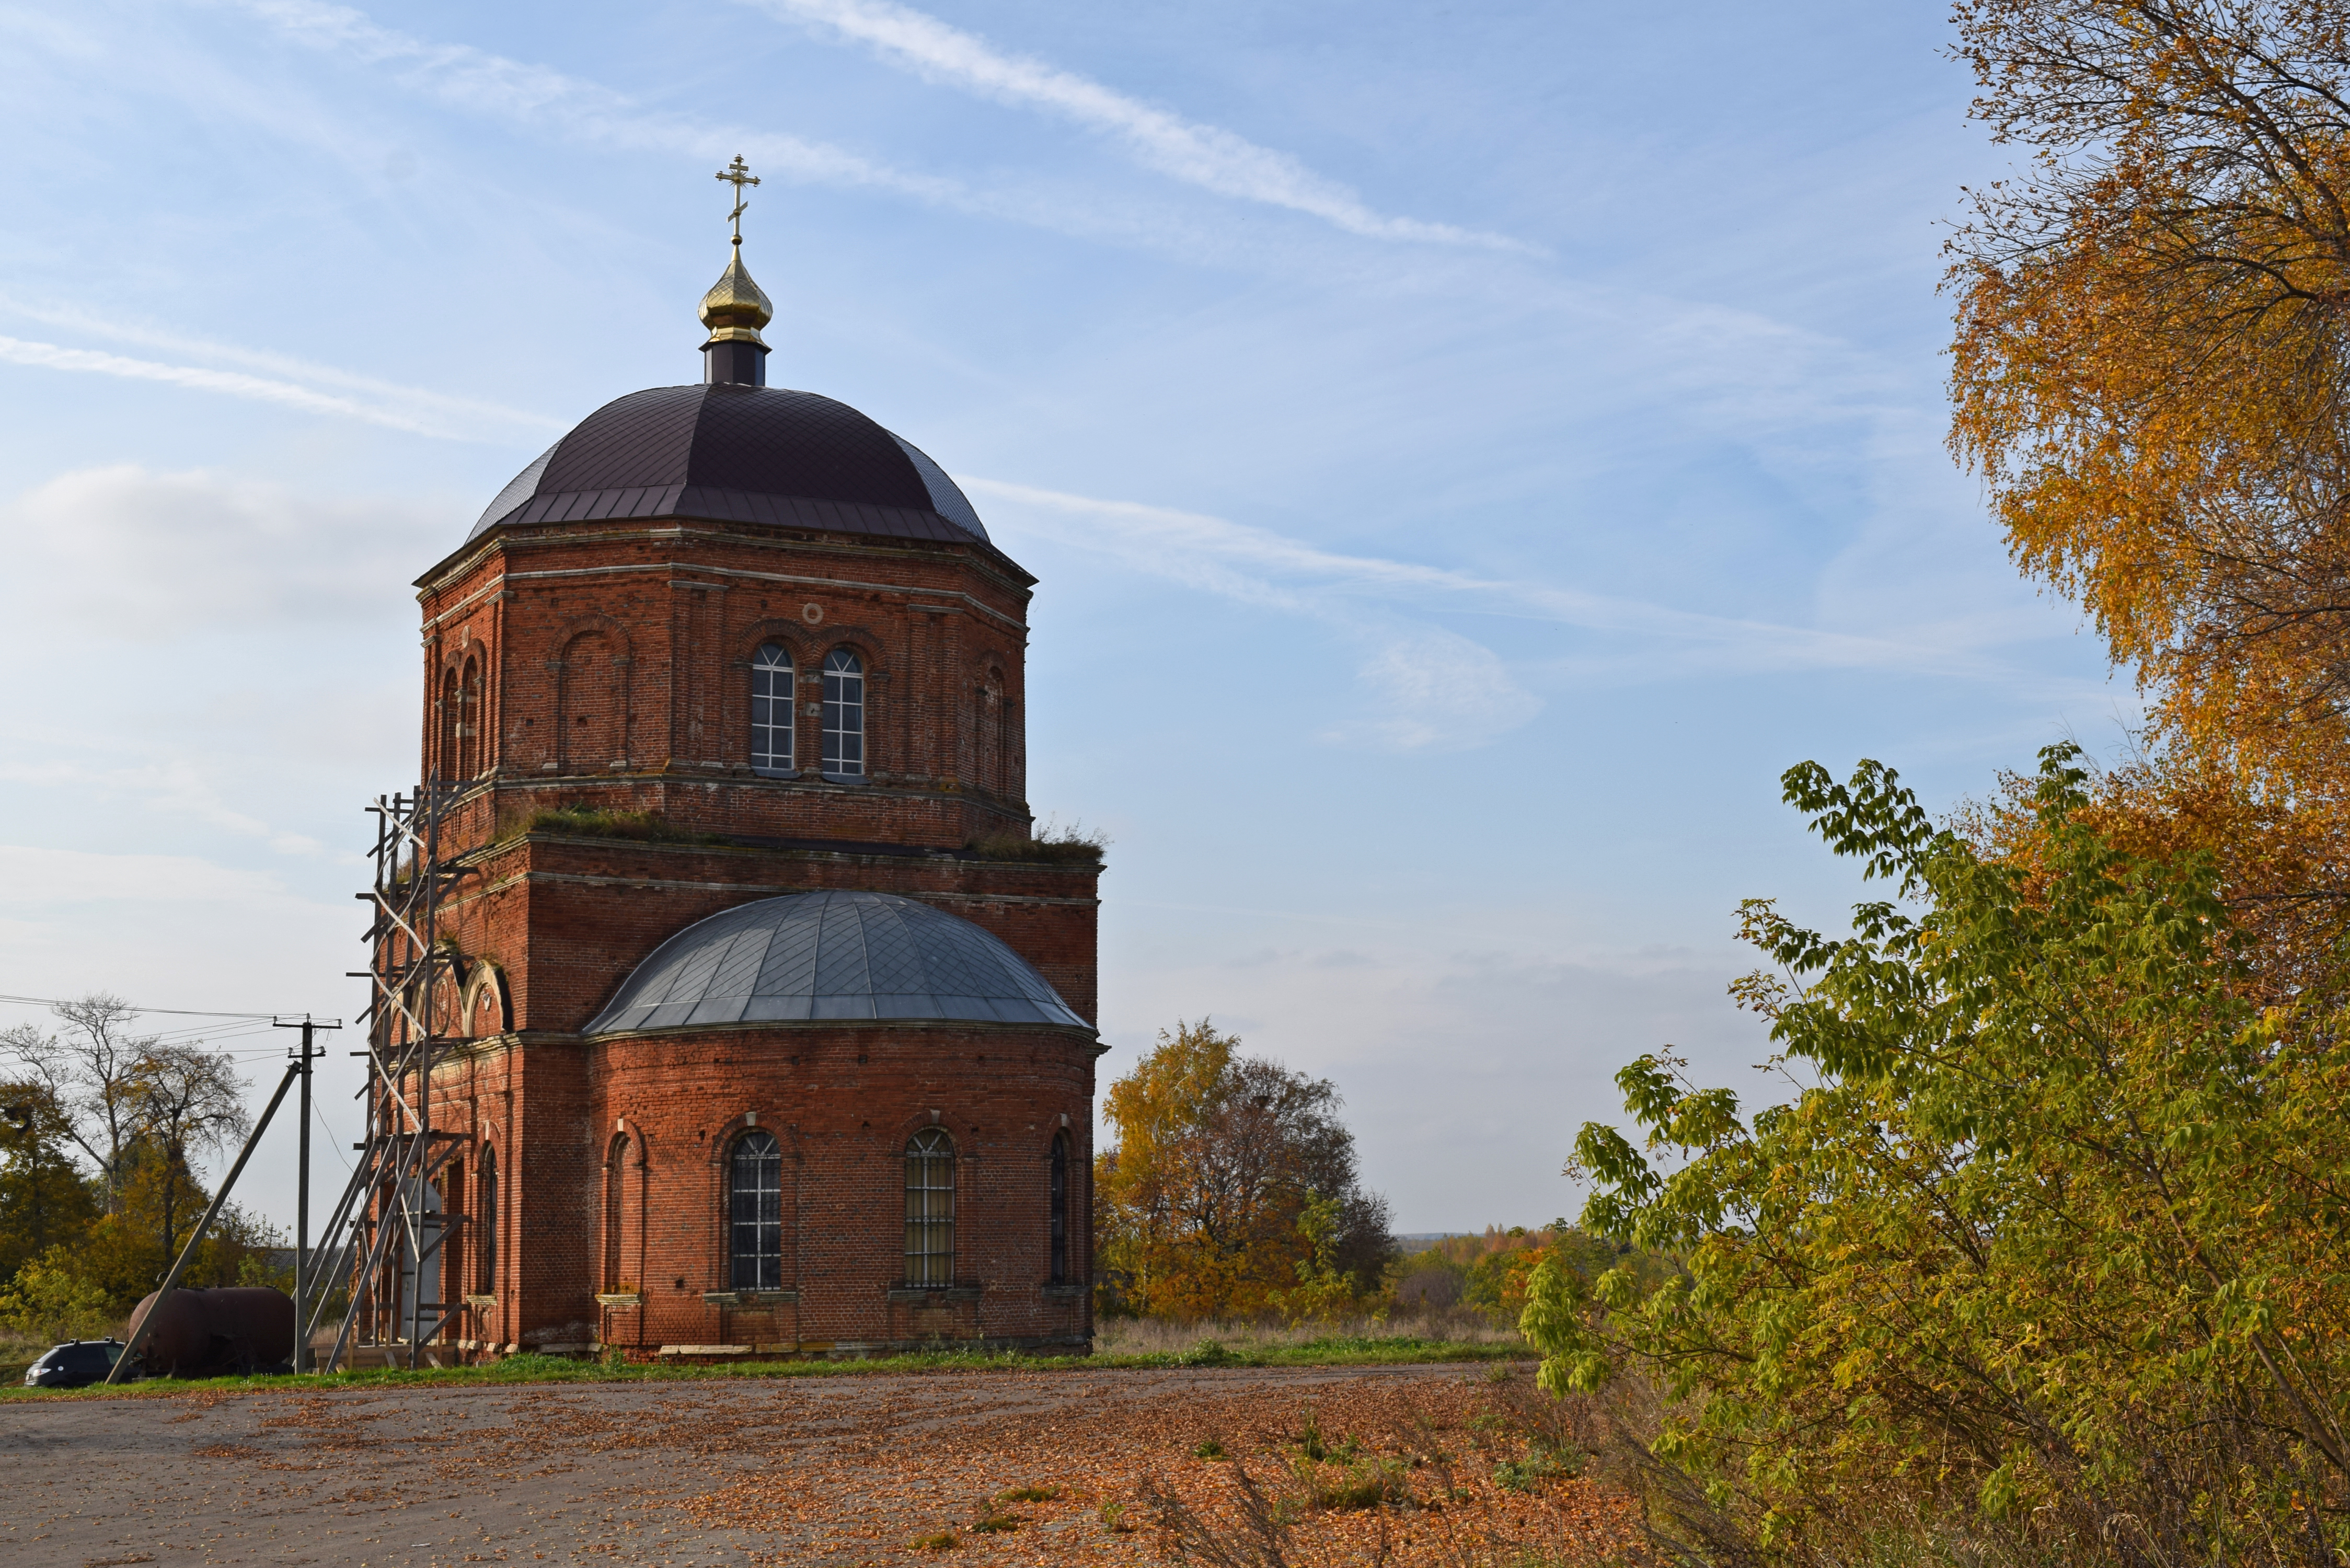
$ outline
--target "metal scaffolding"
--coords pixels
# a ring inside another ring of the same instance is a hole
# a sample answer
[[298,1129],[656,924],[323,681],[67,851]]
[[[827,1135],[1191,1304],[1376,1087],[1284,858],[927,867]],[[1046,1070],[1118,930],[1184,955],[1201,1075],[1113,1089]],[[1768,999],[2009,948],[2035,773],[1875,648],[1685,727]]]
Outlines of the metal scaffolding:
[[[458,989],[454,953],[442,940],[438,914],[449,890],[464,874],[442,860],[443,826],[462,788],[454,783],[425,783],[411,793],[378,797],[367,809],[377,818],[373,886],[362,898],[370,904],[368,1031],[368,1134],[349,1182],[320,1234],[326,1248],[347,1247],[349,1294],[333,1350],[319,1370],[334,1372],[348,1350],[362,1344],[383,1347],[387,1358],[414,1367],[461,1303],[431,1298],[455,1295],[455,1277],[442,1261],[463,1219],[443,1213],[435,1178],[469,1138],[433,1127],[430,1076],[454,1043]],[[301,1342],[307,1345],[331,1293],[323,1288],[303,1314]]]

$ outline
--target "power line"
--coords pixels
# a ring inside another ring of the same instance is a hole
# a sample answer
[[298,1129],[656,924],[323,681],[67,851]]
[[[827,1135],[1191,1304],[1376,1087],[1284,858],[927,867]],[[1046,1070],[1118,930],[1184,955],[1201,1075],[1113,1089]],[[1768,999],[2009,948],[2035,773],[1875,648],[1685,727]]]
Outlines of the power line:
[[[223,1012],[214,1011],[130,1006],[130,1011],[139,1014],[151,1013],[247,1019],[268,1019],[285,1015],[266,1011]],[[77,1004],[69,1000],[0,994],[0,1002],[55,1007]]]

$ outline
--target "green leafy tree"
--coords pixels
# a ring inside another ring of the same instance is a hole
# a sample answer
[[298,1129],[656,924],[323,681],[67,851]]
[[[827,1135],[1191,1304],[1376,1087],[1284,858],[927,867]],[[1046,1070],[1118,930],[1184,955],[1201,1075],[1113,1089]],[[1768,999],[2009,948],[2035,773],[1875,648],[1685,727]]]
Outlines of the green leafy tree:
[[37,1082],[0,1083],[0,1284],[13,1278],[23,1266],[55,1245],[80,1236],[98,1215],[99,1199],[67,1150],[71,1124],[45,1085]]
[[[154,1288],[184,1245],[194,1220],[209,1202],[210,1194],[182,1159],[173,1159],[157,1144],[136,1143],[126,1155],[120,1210],[100,1217],[76,1243],[62,1266],[98,1287],[118,1313],[125,1313]],[[181,1282],[187,1288],[235,1285],[244,1282],[245,1260],[276,1241],[269,1228],[232,1202],[225,1204]],[[176,1214],[172,1245],[163,1244],[163,1217],[167,1206]]]
[[225,1052],[209,1052],[201,1045],[149,1044],[135,1064],[130,1078],[130,1097],[139,1137],[157,1154],[150,1168],[160,1179],[158,1229],[161,1251],[174,1255],[201,1213],[204,1200],[187,1172],[190,1156],[201,1150],[224,1151],[244,1138],[251,1129],[232,1060]]
[[1301,1245],[1293,1267],[1297,1282],[1288,1290],[1270,1293],[1269,1303],[1294,1324],[1331,1321],[1355,1304],[1359,1292],[1357,1280],[1338,1266],[1338,1254],[1344,1207],[1338,1200],[1308,1191],[1295,1225]]
[[119,1314],[104,1288],[78,1268],[73,1248],[60,1246],[22,1266],[6,1290],[0,1292],[0,1329],[44,1345],[77,1339],[104,1338],[113,1332]]
[[1575,1165],[1595,1185],[1583,1221],[1594,1234],[1669,1254],[1682,1266],[1652,1286],[1628,1270],[1537,1269],[1523,1321],[1553,1391],[1596,1390],[1632,1374],[1663,1397],[1653,1522],[1698,1559],[1750,1553],[1793,1562],[1881,1560],[1891,1537],[1948,1552],[2145,1563],[2334,1562],[2350,1542],[2345,1409],[2350,1366],[2350,1054],[2340,1017],[2259,1002],[2206,858],[2131,854],[2097,832],[2074,752],[2044,752],[2022,852],[1994,859],[1930,822],[1891,771],[1868,763],[1844,786],[1810,763],[1786,774],[1786,793],[1828,845],[1898,891],[1857,908],[1852,935],[1833,940],[1750,902],[1743,934],[1780,966],[1738,983],[1735,995],[1765,1016],[1797,1087],[1792,1102],[1742,1116],[1731,1093],[1691,1085],[1669,1054],[1641,1057],[1617,1077],[1648,1148],[1596,1123],[1580,1133]]

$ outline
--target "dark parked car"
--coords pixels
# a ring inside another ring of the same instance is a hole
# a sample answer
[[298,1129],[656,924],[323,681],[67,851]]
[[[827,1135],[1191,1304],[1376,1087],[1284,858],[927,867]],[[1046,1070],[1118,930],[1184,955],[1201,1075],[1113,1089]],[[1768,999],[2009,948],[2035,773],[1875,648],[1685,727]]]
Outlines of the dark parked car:
[[103,1381],[126,1347],[120,1342],[110,1339],[100,1341],[78,1341],[57,1345],[35,1361],[26,1371],[25,1386],[46,1387],[78,1387]]

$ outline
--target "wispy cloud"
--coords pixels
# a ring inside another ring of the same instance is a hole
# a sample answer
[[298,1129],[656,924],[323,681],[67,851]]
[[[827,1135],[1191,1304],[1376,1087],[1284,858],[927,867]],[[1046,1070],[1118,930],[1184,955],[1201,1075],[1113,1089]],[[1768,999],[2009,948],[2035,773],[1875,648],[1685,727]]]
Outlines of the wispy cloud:
[[[407,89],[452,108],[594,148],[668,154],[722,162],[740,153],[763,175],[792,182],[884,192],[930,206],[1105,242],[1217,256],[1262,238],[1202,226],[1187,215],[1114,192],[1065,190],[1038,175],[998,172],[981,183],[902,167],[826,141],[662,109],[590,80],[459,44],[442,44],[380,26],[358,9],[317,0],[224,0],[300,46],[382,70]],[[1323,217],[1345,231],[1381,238],[1523,251],[1532,248],[1508,238],[1378,214],[1344,187],[1318,177],[1292,158],[1108,94],[1135,111],[1126,136],[1192,185]]]
[[0,336],[0,361],[41,368],[169,384],[352,420],[421,435],[452,439],[475,439],[415,412],[368,403],[290,382],[240,372],[167,363]]
[[260,839],[280,853],[313,857],[328,854],[326,846],[308,836],[284,831],[228,805],[218,789],[185,758],[169,758],[158,762],[125,767],[98,768],[56,759],[34,763],[0,762],[0,781],[68,789],[105,797],[136,799],[144,810],[192,819],[241,836]]
[[1357,670],[1358,677],[1380,699],[1371,712],[1326,726],[1320,739],[1399,753],[1478,745],[1529,723],[1544,708],[1542,699],[1521,686],[1499,653],[1472,639],[1440,627],[1372,621],[1354,626],[1355,639],[1370,645]]
[[462,45],[439,44],[380,26],[359,10],[314,0],[234,0],[238,9],[275,27],[299,45],[390,69],[404,86],[460,109],[520,123],[541,125],[591,145],[676,152],[721,161],[736,151],[752,158],[764,171],[802,182],[886,189],[935,204],[972,209],[991,204],[959,182],[898,169],[833,145],[785,134],[718,125],[656,109],[598,83]]
[[869,47],[883,58],[932,81],[956,86],[997,100],[1041,109],[1116,139],[1143,164],[1167,176],[1223,196],[1275,206],[1319,218],[1355,234],[1372,238],[1523,251],[1538,249],[1507,236],[1378,213],[1352,189],[1315,172],[1295,156],[1259,145],[1222,127],[1193,121],[1032,57],[1006,54],[981,37],[892,0],[743,0],[756,8]]
[[208,472],[157,472],[133,463],[63,472],[0,505],[0,545],[47,587],[36,603],[18,606],[0,633],[0,645],[57,618],[105,629],[111,641],[160,642],[193,631],[233,632],[260,626],[327,623],[343,627],[413,613],[404,586],[419,565],[456,545],[466,523],[463,511],[415,501],[301,493],[276,484]]
[[[1328,725],[1320,740],[1392,752],[1479,746],[1530,722],[1544,706],[1492,649],[1442,626],[1396,613],[1393,592],[1348,592],[1340,580],[1346,575],[1368,583],[1380,568],[1410,573],[1402,564],[1327,555],[1269,532],[1197,514],[1073,495],[995,481],[962,480],[965,488],[1019,505],[1031,529],[1081,548],[1109,554],[1134,567],[1243,602],[1317,619],[1361,651],[1357,675],[1374,696],[1367,712]],[[1054,527],[1081,517],[1086,526]]]
[[[294,356],[224,342],[161,327],[0,293],[0,312],[87,336],[266,371],[273,379],[244,382],[274,389],[265,396],[309,409],[444,437],[468,437],[484,420],[527,430],[561,430],[566,421],[538,412],[395,382]],[[194,379],[213,373],[180,367],[162,367],[171,376],[141,375],[240,396],[265,396],[242,384],[215,385]],[[344,389],[382,400],[372,404],[319,396],[312,389],[322,386]],[[60,369],[97,369],[102,373],[129,374],[108,366],[60,365]],[[300,400],[280,396],[276,389],[311,393]]]
[[[255,902],[290,903],[294,897],[278,878],[269,873],[223,866],[191,857],[142,854],[103,854],[31,846],[0,845],[0,887],[5,906],[28,911],[51,905],[104,901],[199,903],[213,907]],[[68,989],[51,987],[40,995],[72,994]]]
[[1751,671],[1841,669],[1898,669],[1927,673],[1990,675],[2000,667],[1967,645],[1922,639],[1912,642],[1704,614],[1536,583],[1512,582],[1423,564],[1336,553],[1229,519],[1130,502],[1093,498],[986,479],[967,479],[966,488],[1018,506],[1024,524],[1066,545],[1116,556],[1130,566],[1242,601],[1308,613],[1338,603],[1388,603],[1498,613],[1680,646],[1695,662]]

